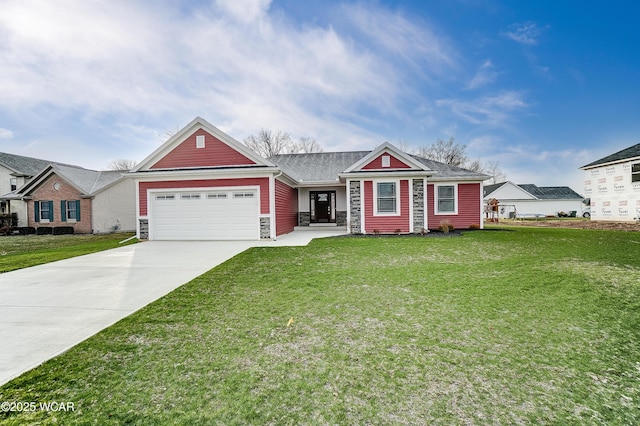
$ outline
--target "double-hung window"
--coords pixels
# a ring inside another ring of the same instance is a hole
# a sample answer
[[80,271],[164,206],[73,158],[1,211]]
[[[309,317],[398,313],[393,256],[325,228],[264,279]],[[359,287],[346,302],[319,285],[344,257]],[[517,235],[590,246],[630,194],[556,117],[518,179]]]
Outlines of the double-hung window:
[[51,209],[51,203],[49,202],[40,202],[40,213],[39,211],[40,216],[40,220],[45,221],[50,221],[51,219],[52,214]]
[[454,214],[457,212],[456,197],[456,185],[436,185],[436,192],[437,202],[436,212],[440,214]]
[[70,221],[71,222],[79,222],[81,217],[80,208],[80,200],[61,200],[60,204],[61,216],[61,221],[64,222]]
[[17,188],[17,178],[10,178],[10,185],[11,191],[15,191]]
[[398,214],[398,197],[397,182],[376,182],[376,214],[386,215],[387,214]]

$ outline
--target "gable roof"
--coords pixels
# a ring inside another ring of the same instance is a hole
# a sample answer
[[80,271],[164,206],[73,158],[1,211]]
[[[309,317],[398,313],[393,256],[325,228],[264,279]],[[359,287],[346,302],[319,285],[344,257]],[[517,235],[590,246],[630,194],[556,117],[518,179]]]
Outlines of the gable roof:
[[57,164],[64,165],[64,163],[53,162],[36,158],[1,152],[0,153],[0,164],[11,170],[15,176],[35,176],[50,164]]
[[[513,184],[538,200],[567,199],[577,199],[581,200],[584,198],[569,187],[565,186],[539,187],[534,184]],[[503,182],[498,184],[488,185],[484,187],[484,197],[487,197],[509,182]]]
[[425,165],[417,161],[408,154],[400,150],[390,143],[389,142],[385,142],[368,153],[365,156],[342,172],[345,173],[355,172],[361,170],[371,162],[381,155],[386,154],[392,155],[405,164],[411,169],[418,170],[430,170]]
[[51,175],[55,174],[66,181],[78,190],[82,195],[89,196],[93,195],[107,188],[124,177],[125,171],[96,171],[79,167],[54,164],[50,164],[32,180],[17,191],[16,192],[22,196],[27,195],[36,188]]
[[[201,117],[196,117],[179,131],[143,160],[134,167],[131,171],[133,173],[141,171],[150,171],[151,167],[167,155],[195,132],[200,129],[204,130],[225,144],[254,162],[256,165],[247,165],[244,167],[259,166],[274,166],[270,162],[257,154],[246,146],[220,130]],[[205,168],[220,168],[220,166],[202,167]]]
[[581,169],[591,168],[595,166],[618,162],[635,158],[640,158],[640,143],[632,146],[607,156],[586,165],[581,167]]
[[[282,170],[286,174],[300,183],[338,183],[340,175],[372,153],[374,151],[347,151],[345,152],[331,152],[296,154],[283,154],[270,157],[269,160]],[[443,179],[482,180],[488,179],[490,176],[413,155],[410,155],[412,162],[419,162],[424,166],[419,170],[427,170],[437,173],[437,180]]]

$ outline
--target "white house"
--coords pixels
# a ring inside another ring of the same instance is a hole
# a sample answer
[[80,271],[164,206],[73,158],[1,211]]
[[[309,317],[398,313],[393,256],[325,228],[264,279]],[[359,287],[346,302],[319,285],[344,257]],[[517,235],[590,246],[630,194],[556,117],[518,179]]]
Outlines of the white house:
[[584,182],[585,195],[591,199],[591,220],[633,221],[640,219],[640,143],[602,158],[579,168],[585,171]]
[[518,184],[509,181],[496,184],[484,186],[484,198],[485,204],[494,199],[499,200],[498,216],[502,218],[525,217],[534,217],[557,216],[562,213],[579,216],[588,214],[583,205],[583,197],[567,186],[541,187],[531,184]]

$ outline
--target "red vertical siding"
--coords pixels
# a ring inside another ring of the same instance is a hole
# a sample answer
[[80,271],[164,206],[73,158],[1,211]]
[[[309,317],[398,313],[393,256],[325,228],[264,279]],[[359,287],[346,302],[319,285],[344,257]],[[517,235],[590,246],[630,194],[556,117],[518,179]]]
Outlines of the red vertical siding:
[[364,200],[363,200],[365,212],[365,233],[370,233],[376,230],[380,232],[391,233],[399,229],[402,232],[409,232],[409,222],[410,218],[409,213],[409,181],[405,179],[400,180],[400,216],[374,216],[374,205],[375,201],[373,197],[373,181],[369,180],[364,180]]
[[458,215],[436,215],[434,202],[435,190],[433,184],[428,184],[427,195],[428,225],[429,229],[437,230],[442,220],[449,220],[456,229],[467,229],[472,225],[480,225],[481,221],[480,183],[458,183],[457,188]]
[[[190,136],[152,166],[150,169],[219,166],[245,165],[256,164],[251,160],[225,143],[216,138],[204,130],[200,129]],[[205,135],[205,148],[196,148],[196,136]]]
[[147,207],[147,190],[152,189],[174,189],[179,190],[183,189],[196,188],[247,186],[260,186],[260,214],[269,214],[269,178],[238,178],[236,179],[195,180],[176,181],[139,182],[139,207],[141,216],[145,216],[148,214]]
[[276,221],[276,234],[277,236],[288,233],[293,231],[298,221],[297,215],[298,207],[298,201],[297,190],[276,179],[275,182],[275,199]]
[[[391,154],[383,153],[375,159],[363,167],[361,168],[364,169],[402,169],[411,168],[410,166],[403,162],[398,159]],[[386,156],[384,155],[390,156],[390,167],[382,167],[382,156]]]

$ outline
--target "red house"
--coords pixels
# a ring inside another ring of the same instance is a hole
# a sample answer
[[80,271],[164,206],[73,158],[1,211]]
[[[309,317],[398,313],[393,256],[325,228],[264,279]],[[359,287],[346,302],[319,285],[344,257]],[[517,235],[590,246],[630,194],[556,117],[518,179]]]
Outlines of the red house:
[[278,155],[266,160],[198,116],[131,171],[136,183],[138,237],[145,239],[165,240],[254,239],[267,238],[272,239],[301,227],[317,226],[346,227],[351,233],[418,233],[430,229],[438,229],[442,220],[448,220],[458,229],[483,226],[482,204],[483,182],[488,176],[405,153],[387,142],[370,151]]

